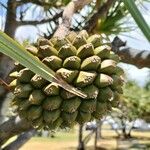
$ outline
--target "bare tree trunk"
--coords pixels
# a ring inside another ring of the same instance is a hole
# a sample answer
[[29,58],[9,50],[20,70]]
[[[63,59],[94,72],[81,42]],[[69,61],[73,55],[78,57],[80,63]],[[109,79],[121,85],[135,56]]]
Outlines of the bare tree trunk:
[[30,124],[30,123],[25,120],[22,120],[18,117],[12,117],[12,118],[5,122],[0,126],[0,146],[1,146],[10,138],[14,136],[22,133],[22,132],[31,130],[32,128]]
[[[8,0],[7,5],[6,24],[5,22],[5,25],[4,32],[10,36],[10,37],[14,38],[16,29],[17,29],[18,25],[17,26],[16,15],[16,7],[17,9],[16,1],[14,0]],[[3,54],[0,54],[0,79],[4,80],[6,83],[8,80],[8,76],[11,71],[14,67],[14,61],[10,58]],[[1,108],[7,94],[7,92],[4,87],[5,93],[1,96],[0,97],[0,111],[1,109]],[[2,116],[1,111],[0,112],[0,116]],[[3,120],[0,120],[0,124],[2,121]],[[3,90],[2,88],[1,90]]]
[[[5,24],[4,32],[11,37],[14,38],[16,29],[17,29],[18,25],[17,26],[16,15],[16,7],[17,9],[16,1],[14,0],[8,0],[7,5],[6,23]],[[7,77],[10,72],[14,67],[13,60],[3,54],[1,54],[0,65],[0,78],[6,81]]]
[[36,134],[36,130],[32,129],[34,130],[31,130],[20,135],[20,137],[19,135],[17,139],[2,149],[3,150],[17,150],[23,146],[27,141],[31,139],[32,136]]
[[16,29],[17,29],[18,25],[17,26],[16,15],[16,7],[17,9],[16,1],[14,0],[8,0],[7,5],[7,10],[6,21],[5,25],[4,32],[10,36],[10,37],[14,38]]
[[131,127],[128,132],[128,134],[127,134],[129,138],[133,137],[131,136],[131,132],[133,128],[135,121],[134,119],[131,126]]
[[122,130],[122,132],[123,138],[127,139],[128,137],[126,130],[126,124],[123,118],[121,118]]
[[97,122],[97,127],[95,129],[95,135],[94,148],[96,150],[97,148],[98,135],[98,127],[99,129],[98,124]]
[[101,134],[102,128],[103,121],[101,119],[98,124],[98,139],[102,138],[102,132]]
[[79,134],[78,141],[79,139],[78,146],[78,150],[85,150],[83,139],[83,125],[79,125]]

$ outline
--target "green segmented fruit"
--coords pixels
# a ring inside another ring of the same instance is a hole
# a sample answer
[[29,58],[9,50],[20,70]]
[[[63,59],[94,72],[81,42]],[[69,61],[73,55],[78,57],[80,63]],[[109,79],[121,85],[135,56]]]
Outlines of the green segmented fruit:
[[43,120],[44,122],[43,117],[39,117],[39,118],[32,120],[32,124],[34,128],[38,128],[39,130],[43,125],[44,124]]
[[27,83],[30,82],[30,81],[34,74],[33,72],[26,68],[24,69],[22,69],[18,74],[18,80],[23,83]]
[[57,70],[57,74],[59,74],[63,79],[69,83],[70,83],[77,77],[78,73],[78,71],[76,70],[69,70],[64,68],[60,68],[62,69]]
[[119,87],[112,88],[112,89],[120,94],[123,94],[123,91],[122,86],[117,86]]
[[105,87],[107,88],[102,88],[99,92],[97,100],[100,102],[105,102],[112,101],[114,98],[114,92],[112,91],[110,87]]
[[87,58],[82,62],[81,67],[82,70],[86,70],[91,71],[89,70],[93,71],[96,71],[99,66],[101,62],[101,61],[100,57],[96,56],[92,56]]
[[63,122],[62,118],[59,118],[52,123],[48,124],[48,128],[51,130],[53,130],[61,126],[62,122]]
[[117,62],[117,64],[120,60],[119,56],[112,51],[110,51],[109,58],[110,59],[111,59]]
[[74,122],[77,116],[78,112],[76,111],[72,113],[62,112],[62,114],[61,115],[64,121],[69,124],[69,123]]
[[114,98],[111,103],[112,107],[117,107],[119,103],[120,98],[120,94],[118,92],[114,92],[114,94],[113,92]]
[[63,89],[62,89],[60,93],[61,97],[64,99],[70,99],[74,97],[75,97],[75,95]]
[[20,99],[19,105],[19,109],[22,110],[26,110],[30,107],[31,103],[25,99],[21,100]]
[[79,123],[80,124],[84,124],[85,122],[89,122],[91,119],[91,113],[83,112],[79,111],[81,112],[78,113],[77,120]]
[[42,88],[44,85],[48,83],[48,81],[44,79],[40,76],[36,74],[36,76],[35,74],[31,80],[31,84],[35,87],[38,88]]
[[47,97],[43,103],[43,108],[46,110],[54,110],[59,108],[61,104],[62,100],[59,96],[55,96],[51,97]]
[[49,41],[54,45],[54,49],[55,47],[59,52],[59,49],[63,46],[70,43],[69,42],[67,39],[60,39],[56,37],[53,38]]
[[112,75],[113,83],[111,86],[111,88],[115,90],[116,89],[119,87],[121,87],[123,84],[123,80],[121,79],[122,78],[116,75]]
[[73,45],[69,44],[65,44],[67,45],[62,46],[59,51],[58,54],[59,57],[63,59],[67,58],[71,56],[74,56],[75,55],[77,50],[76,49]]
[[88,85],[92,84],[96,77],[96,73],[94,72],[90,72],[80,71],[80,72],[74,83],[76,86],[80,87],[84,87]]
[[30,107],[27,112],[27,116],[28,120],[33,120],[39,118],[42,114],[42,110],[41,106],[34,106],[34,105]]
[[44,121],[49,124],[50,123],[52,123],[58,119],[60,115],[60,110],[54,110],[52,111],[44,110],[43,117],[44,115]]
[[101,45],[101,36],[97,34],[95,35],[90,36],[87,40],[87,43],[92,43],[92,44],[94,47],[95,48]]
[[15,96],[19,98],[28,98],[33,88],[32,87],[30,84],[21,84],[17,86],[16,87],[14,91]]
[[54,70],[55,71],[59,69],[59,67],[60,69],[62,65],[62,61],[59,57],[55,56],[52,56],[44,58],[42,62],[50,68]]
[[89,36],[86,30],[81,30],[83,31],[80,31],[78,35],[82,36],[86,39],[90,38],[89,37]]
[[92,115],[97,119],[99,119],[100,118],[108,112],[108,104],[107,103],[103,103],[97,102],[96,109],[96,110]]
[[109,59],[105,59],[107,60],[104,60],[101,64],[100,70],[99,71],[105,74],[111,74],[115,73],[116,70],[115,70],[117,63],[118,62],[114,62],[116,61]]
[[52,46],[52,43],[48,40],[44,38],[39,38],[37,42],[38,42],[38,46],[40,46],[38,48],[41,46],[47,45]]
[[82,89],[84,93],[88,94],[87,95],[87,98],[85,99],[97,99],[98,93],[99,93],[99,89],[95,86],[94,85],[91,85],[87,86]]
[[36,56],[38,52],[38,48],[34,47],[36,46],[29,45],[27,47],[26,45],[26,50],[32,54]]
[[94,49],[94,54],[98,56],[102,59],[105,59],[110,57],[110,55],[111,47],[107,45],[103,45],[101,46],[100,46]]
[[17,71],[15,71],[11,73],[8,75],[12,78],[17,78],[19,74],[19,72]]
[[70,123],[68,122],[63,121],[60,127],[63,128],[72,128],[78,123],[75,121]]
[[[15,105],[20,106],[20,102],[24,99],[22,99],[15,97],[12,99],[11,105],[14,106]],[[27,102],[28,102],[28,101],[27,100]]]
[[77,35],[73,41],[72,43],[77,49],[81,46],[87,43],[85,37],[78,35]]
[[94,112],[96,109],[96,100],[94,99],[87,99],[89,100],[84,100],[80,106],[80,111],[90,113]]
[[29,97],[29,101],[31,104],[40,105],[42,101],[43,101],[45,97],[44,93],[40,90],[33,90]]
[[80,47],[77,51],[77,56],[81,58],[82,59],[86,58],[90,56],[93,56],[94,54],[94,48],[92,44],[90,43],[88,44],[86,44]]
[[113,84],[113,78],[112,78],[109,76],[105,74],[99,74],[96,79],[95,81],[95,85],[99,87],[99,88],[106,87]]
[[115,70],[115,74],[119,75],[119,76],[124,74],[124,72],[122,68],[118,66],[116,66]]
[[48,56],[56,55],[57,56],[58,55],[58,51],[53,47],[48,45],[42,45],[44,46],[40,46],[38,53],[38,56],[41,58],[50,57]]
[[75,69],[75,70],[80,68],[81,64],[81,59],[79,57],[75,56],[70,56],[72,57],[69,57],[64,60],[63,67],[69,69]]
[[52,96],[59,95],[59,86],[55,83],[50,83],[50,84],[46,86],[43,90],[46,95],[48,96]]
[[9,86],[11,89],[15,89],[15,87],[21,84],[19,80],[18,82],[18,79],[14,79],[14,80],[10,82]]
[[38,59],[41,61],[56,73],[60,77],[74,87],[79,89],[88,96],[84,99],[79,97],[63,89],[53,82],[50,82],[26,68],[16,62],[16,67],[10,75],[13,80],[10,84],[10,86],[14,91],[14,100],[12,101],[12,105],[15,105],[20,117],[27,119],[28,122],[31,122],[32,126],[37,129],[46,129],[53,130],[57,128],[69,128],[73,127],[76,123],[83,124],[94,119],[100,119],[109,112],[111,111],[111,107],[114,107],[118,105],[120,97],[120,94],[122,94],[122,86],[123,82],[122,79],[123,71],[120,67],[116,66],[119,61],[119,57],[111,50],[110,44],[102,43],[104,37],[100,35],[95,35],[89,36],[86,30],[84,30],[78,33],[71,32],[63,38],[54,37],[49,40],[43,38],[39,38],[37,46],[28,46],[26,49]]
[[[22,118],[25,119],[23,118],[28,119],[27,116],[28,118],[27,110],[18,110],[20,109],[17,110],[21,119]],[[31,121],[31,120],[30,119],[30,121]]]
[[61,109],[65,112],[72,113],[76,111],[79,107],[81,103],[81,99],[78,97],[74,97],[74,98],[67,100],[65,100],[63,101]]

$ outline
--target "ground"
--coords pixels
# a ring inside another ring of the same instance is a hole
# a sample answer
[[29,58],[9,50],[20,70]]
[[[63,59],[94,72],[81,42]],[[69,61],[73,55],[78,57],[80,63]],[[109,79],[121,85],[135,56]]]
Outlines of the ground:
[[[133,138],[127,140],[123,140],[119,139],[116,137],[116,133],[112,130],[107,129],[103,129],[102,132],[102,138],[98,140],[98,150],[149,150],[150,148],[150,130],[149,132],[143,131],[134,131],[132,132]],[[69,132],[64,131],[60,131],[56,133],[54,138],[34,137],[19,150],[75,150],[78,144],[78,136],[77,127]],[[94,135],[86,147],[87,150],[94,150],[93,146],[94,144]],[[85,134],[88,134],[88,132],[85,132]]]

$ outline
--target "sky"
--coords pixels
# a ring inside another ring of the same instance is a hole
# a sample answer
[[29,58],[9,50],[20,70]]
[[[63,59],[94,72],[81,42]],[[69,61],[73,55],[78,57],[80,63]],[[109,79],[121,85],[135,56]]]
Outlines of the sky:
[[[140,50],[149,50],[150,52],[150,44],[139,29],[134,30],[134,31],[126,33],[121,33],[119,36],[122,40],[127,41],[127,45],[130,47]],[[150,81],[150,69],[147,68],[139,69],[133,65],[123,64],[121,62],[120,67],[121,65],[124,69],[127,75],[128,79],[137,81],[139,85],[143,86],[148,80],[149,79]],[[32,26],[22,26],[24,27],[19,27],[16,32],[16,39],[20,41],[21,42],[27,39],[34,41],[38,38],[39,34],[39,30],[36,27]],[[140,10],[148,24],[150,25],[150,18],[149,20],[150,12],[150,3],[145,3],[144,6],[140,6]],[[1,24],[4,22],[5,16],[5,10],[0,7],[0,29],[3,30],[4,24]],[[42,25],[38,27],[41,28],[39,29],[46,32],[46,26],[48,25]],[[27,12],[26,18],[32,18],[34,17],[30,11],[28,14]],[[4,3],[6,6],[7,0],[0,0],[0,2]],[[133,21],[130,17],[131,22],[134,23],[134,19]],[[38,10],[37,11],[38,13]],[[113,36],[112,37],[113,39]]]

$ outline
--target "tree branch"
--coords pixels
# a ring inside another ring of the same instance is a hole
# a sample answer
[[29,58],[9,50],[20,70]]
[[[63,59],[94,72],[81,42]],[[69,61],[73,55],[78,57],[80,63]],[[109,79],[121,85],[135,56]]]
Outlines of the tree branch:
[[7,6],[6,6],[1,2],[0,1],[0,5],[7,10]]
[[63,13],[62,22],[59,26],[54,35],[56,37],[63,38],[69,31],[71,24],[72,17],[76,11],[77,11],[82,8],[87,4],[88,4],[93,0],[81,0],[83,1],[79,0],[72,0],[65,8]]
[[96,26],[98,20],[103,17],[107,17],[106,16],[109,10],[112,6],[116,0],[107,0],[107,2],[99,8],[97,12],[92,16],[88,22],[88,23],[85,27],[85,28],[88,32],[92,32],[92,31]]
[[51,21],[55,20],[62,16],[62,11],[59,12],[61,13],[59,13],[54,16],[52,17],[54,18],[50,18],[39,20],[41,21],[37,20],[33,21],[32,20],[28,20],[24,21],[26,20],[22,21],[18,21],[18,24],[19,26],[24,25],[38,25],[50,22]]
[[41,6],[53,6],[53,4],[51,3],[46,2],[42,1],[44,2],[37,0],[20,0],[22,1],[17,1],[17,6],[18,6],[29,3],[35,4]]
[[28,131],[32,129],[31,125],[25,120],[21,119],[17,116],[18,117],[13,117],[7,121],[3,123],[0,127],[0,146],[1,146],[10,138],[16,135],[20,134],[25,131]]
[[121,48],[119,47],[125,46],[125,42],[124,42],[120,39],[117,37],[115,38],[114,39],[112,43],[112,50],[121,57],[121,62],[123,62],[129,64],[135,65],[136,67],[141,68],[145,67],[150,68],[150,51],[146,50],[137,50],[129,47]]
[[36,134],[36,130],[33,129],[29,131],[24,133],[19,136],[18,137],[17,139],[2,149],[3,150],[17,150],[23,146],[27,141],[31,139],[31,137],[35,135]]

